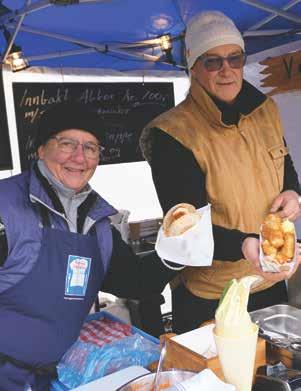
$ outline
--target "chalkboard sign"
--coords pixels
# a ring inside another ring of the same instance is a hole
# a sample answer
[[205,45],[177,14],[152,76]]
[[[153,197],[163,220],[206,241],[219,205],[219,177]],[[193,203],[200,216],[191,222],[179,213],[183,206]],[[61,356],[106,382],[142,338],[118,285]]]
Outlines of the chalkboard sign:
[[51,105],[67,101],[77,101],[88,105],[98,113],[101,127],[105,126],[106,132],[102,143],[104,150],[100,164],[108,164],[139,161],[143,159],[138,144],[140,135],[143,128],[154,117],[174,106],[174,98],[173,83],[169,82],[151,83],[119,83],[13,83],[13,88],[18,135],[21,165],[22,170],[28,168],[30,161],[33,157],[33,141],[37,130],[36,125],[41,114]]

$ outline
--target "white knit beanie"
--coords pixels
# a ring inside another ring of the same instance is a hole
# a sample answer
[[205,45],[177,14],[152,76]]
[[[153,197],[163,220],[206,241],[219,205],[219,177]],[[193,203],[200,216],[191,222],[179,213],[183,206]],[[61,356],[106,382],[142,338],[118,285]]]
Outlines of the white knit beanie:
[[244,39],[232,20],[222,13],[218,11],[205,11],[194,16],[189,22],[187,26],[185,38],[186,50],[186,58],[189,71],[190,70],[199,56],[211,49],[217,46],[228,44],[238,44],[244,52]]

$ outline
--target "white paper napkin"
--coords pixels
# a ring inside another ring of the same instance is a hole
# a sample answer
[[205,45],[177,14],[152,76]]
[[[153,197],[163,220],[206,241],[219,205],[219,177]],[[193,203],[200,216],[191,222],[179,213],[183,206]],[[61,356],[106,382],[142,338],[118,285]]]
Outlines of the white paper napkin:
[[204,369],[203,371],[189,379],[182,382],[176,386],[167,389],[166,391],[224,391],[235,391],[235,386],[225,383],[218,378],[210,369]]
[[156,242],[155,249],[160,258],[179,264],[189,266],[209,266],[212,264],[214,245],[212,230],[211,211],[209,204],[204,207],[197,210],[200,213],[201,217],[200,221],[193,227],[185,232],[181,235],[172,237],[166,237],[163,230],[161,225]]
[[182,334],[177,335],[171,338],[172,340],[198,354],[206,358],[211,358],[217,355],[217,351],[213,331],[215,324],[213,323],[187,332]]

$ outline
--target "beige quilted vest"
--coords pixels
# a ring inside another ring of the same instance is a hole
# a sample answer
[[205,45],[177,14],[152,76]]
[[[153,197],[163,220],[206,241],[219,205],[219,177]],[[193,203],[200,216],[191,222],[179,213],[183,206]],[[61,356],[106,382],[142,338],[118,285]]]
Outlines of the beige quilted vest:
[[[251,113],[245,116],[241,115],[238,125],[225,126],[221,121],[221,114],[209,96],[200,86],[192,84],[189,95],[181,104],[156,118],[144,129],[141,139],[141,145],[145,156],[149,161],[151,154],[150,129],[156,126],[172,136],[186,147],[192,151],[199,165],[206,177],[206,187],[208,199],[212,206],[212,223],[226,227],[238,229],[244,232],[253,232],[258,233],[260,225],[264,217],[268,212],[272,202],[282,189],[284,172],[284,157],[288,152],[283,142],[283,132],[277,107],[273,101],[269,98]],[[211,267],[185,268],[182,273],[182,280],[190,292],[197,296],[212,299],[219,298],[224,287],[228,280],[232,278],[240,278],[253,273],[249,261],[242,259],[235,262],[227,262],[214,260]],[[253,292],[268,288],[272,283],[265,281]]]

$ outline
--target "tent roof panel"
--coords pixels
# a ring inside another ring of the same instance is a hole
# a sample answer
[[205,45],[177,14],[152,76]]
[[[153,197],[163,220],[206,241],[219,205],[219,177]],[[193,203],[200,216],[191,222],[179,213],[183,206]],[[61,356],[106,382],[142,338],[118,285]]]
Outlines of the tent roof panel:
[[[31,58],[30,64],[35,65],[57,66],[58,62],[62,66],[115,68],[119,70],[149,68],[165,69],[166,65],[159,63],[153,64],[148,61],[155,58],[162,61],[173,61],[178,64],[183,63],[183,45],[179,39],[191,17],[199,11],[211,9],[220,10],[232,18],[242,33],[246,33],[250,29],[258,31],[264,30],[273,31],[281,29],[296,31],[301,30],[301,0],[153,0],[149,1],[135,0],[78,0],[79,4],[59,5],[53,3],[69,0],[35,0],[27,3],[21,0],[3,0],[3,5],[11,10],[10,14],[0,16],[0,27],[8,29],[12,35],[24,10],[28,10],[16,35],[15,43],[21,46],[24,56]],[[258,38],[245,35],[247,53],[251,54],[301,39],[301,34],[289,33],[270,37],[264,35]],[[137,47],[125,53],[123,45],[155,38],[168,33],[174,39],[178,39],[172,50],[172,57],[167,57],[160,47],[159,42],[146,48]],[[1,52],[5,54],[6,41],[2,38],[0,45]],[[279,10],[280,16],[275,16],[274,10]],[[106,54],[101,53],[101,47],[105,47]],[[74,56],[74,51],[83,53]],[[58,58],[53,56],[58,52]],[[46,31],[50,36],[45,36]]]

